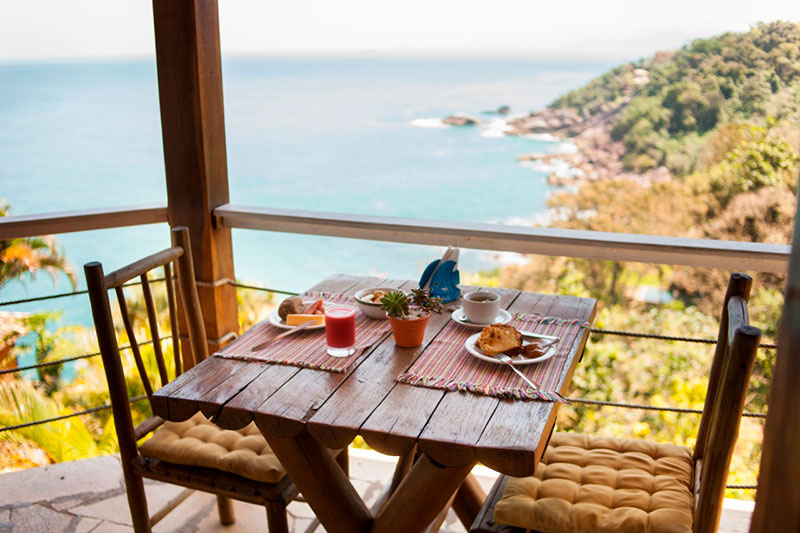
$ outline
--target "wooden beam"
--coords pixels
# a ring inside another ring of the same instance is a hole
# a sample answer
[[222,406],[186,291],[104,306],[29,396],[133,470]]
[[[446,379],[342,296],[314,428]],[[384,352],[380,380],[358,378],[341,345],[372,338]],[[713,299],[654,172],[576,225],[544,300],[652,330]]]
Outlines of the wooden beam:
[[211,214],[213,209],[229,201],[225,139],[218,13],[217,0],[155,0],[153,4],[161,120],[167,187],[169,221],[172,226],[185,226],[189,228],[198,292],[208,338],[218,339],[232,332],[238,333],[237,309],[235,289],[225,281],[235,279],[230,229],[214,227]]
[[521,227],[479,223],[385,217],[228,205],[218,206],[213,213],[220,225],[229,228],[239,228],[395,242],[434,245],[452,245],[465,248],[533,254],[663,264],[685,265],[732,270],[772,272],[786,272],[791,248],[785,245],[671,237],[550,228]]
[[778,350],[768,403],[769,408],[765,428],[755,507],[750,532],[787,531],[800,531],[800,455],[800,388],[796,385],[800,372],[800,289],[800,233],[800,217],[795,217],[794,243],[785,294],[785,299],[778,337]]
[[159,203],[143,205],[108,208],[0,217],[0,236],[1,240],[65,233],[167,222],[167,205]]

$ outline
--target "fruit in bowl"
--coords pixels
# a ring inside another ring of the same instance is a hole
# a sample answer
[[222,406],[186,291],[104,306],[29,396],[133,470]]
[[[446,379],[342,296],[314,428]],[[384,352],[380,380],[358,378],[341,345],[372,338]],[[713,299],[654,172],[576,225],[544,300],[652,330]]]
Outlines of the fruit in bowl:
[[373,319],[384,320],[387,318],[384,310],[381,309],[381,301],[384,296],[396,290],[395,288],[381,287],[375,287],[360,290],[356,292],[354,296],[359,310],[367,317]]

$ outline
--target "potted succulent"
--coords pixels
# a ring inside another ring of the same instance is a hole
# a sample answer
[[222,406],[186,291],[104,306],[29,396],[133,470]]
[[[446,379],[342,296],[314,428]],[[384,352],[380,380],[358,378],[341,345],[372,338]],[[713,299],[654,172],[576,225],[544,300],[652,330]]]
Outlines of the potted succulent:
[[431,297],[429,290],[423,289],[413,289],[411,299],[402,291],[398,290],[393,291],[381,298],[381,309],[385,310],[391,326],[397,346],[404,347],[416,347],[421,345],[428,320],[432,312],[441,313],[442,309],[442,298]]

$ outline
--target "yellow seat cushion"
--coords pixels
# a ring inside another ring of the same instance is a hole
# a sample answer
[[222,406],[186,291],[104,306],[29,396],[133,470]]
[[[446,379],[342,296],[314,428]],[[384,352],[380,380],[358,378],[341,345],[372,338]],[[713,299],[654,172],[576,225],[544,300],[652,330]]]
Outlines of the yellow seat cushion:
[[675,533],[692,531],[694,500],[692,489],[693,462],[690,448],[673,445],[570,433],[555,433],[534,475],[526,478],[510,478],[502,497],[495,505],[494,516],[495,522],[548,533],[563,532],[608,532]]
[[222,429],[209,421],[203,414],[199,412],[188,420],[181,422],[167,422],[155,431],[152,437],[139,447],[139,451],[142,456],[177,464],[212,468],[232,473],[253,480],[272,483],[280,481],[285,476],[285,471],[254,423],[236,431]]

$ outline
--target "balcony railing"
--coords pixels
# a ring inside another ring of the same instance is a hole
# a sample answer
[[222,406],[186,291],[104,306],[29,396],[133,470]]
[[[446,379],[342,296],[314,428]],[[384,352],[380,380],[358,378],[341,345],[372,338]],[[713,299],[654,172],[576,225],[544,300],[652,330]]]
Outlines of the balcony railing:
[[[227,204],[213,210],[216,223],[225,227],[431,245],[454,245],[466,248],[659,264],[675,264],[732,270],[751,270],[765,272],[787,272],[791,246],[570,230],[511,227],[499,225],[337,214],[306,211],[244,207]],[[167,222],[166,205],[152,205],[0,218],[0,239],[4,239]],[[569,397],[571,403],[698,415],[702,410],[673,406],[660,406]],[[671,336],[652,332],[623,331],[591,328],[593,334],[657,339],[667,342],[716,343],[716,339]],[[102,405],[64,415],[0,428],[0,433],[106,410],[111,405]],[[0,375],[20,372],[100,356],[95,352],[0,371]],[[1,302],[0,307],[51,299],[87,294],[82,290]],[[232,280],[226,281],[237,288],[289,295],[295,292],[238,283]],[[755,490],[757,485],[727,485],[729,489]],[[764,419],[767,414],[745,411],[743,417]],[[761,349],[776,349],[775,343],[761,343]],[[130,401],[138,401],[145,397],[133,397]]]

